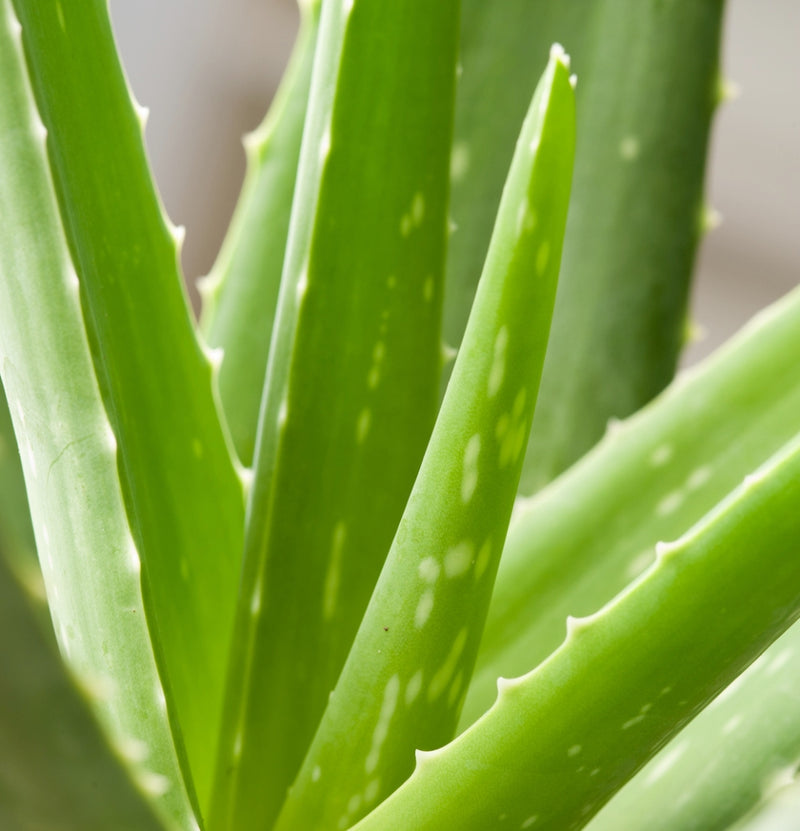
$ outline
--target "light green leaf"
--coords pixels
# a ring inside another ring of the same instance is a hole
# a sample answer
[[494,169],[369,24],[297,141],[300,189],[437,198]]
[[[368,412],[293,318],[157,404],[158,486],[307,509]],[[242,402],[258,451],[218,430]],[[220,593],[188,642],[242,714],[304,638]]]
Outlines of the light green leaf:
[[751,810],[757,815],[770,814],[772,801],[795,776],[800,755],[800,709],[797,692],[800,681],[800,625],[796,623],[710,704],[631,780],[594,819],[589,827],[593,831],[675,831],[695,827],[710,831],[722,831]]
[[[172,824],[184,829],[196,828],[181,778],[145,619],[140,586],[139,559],[125,515],[114,450],[115,444],[97,385],[80,308],[78,282],[69,260],[45,158],[44,133],[25,76],[17,23],[8,0],[1,0],[0,11],[0,211],[5,220],[0,225],[0,367],[20,447],[42,569],[59,646],[81,685],[90,693],[97,716],[142,789]],[[6,641],[3,650],[15,650],[14,643]],[[8,680],[10,691],[18,681]]]
[[319,5],[302,4],[300,30],[291,61],[279,91],[263,124],[245,140],[248,159],[248,170],[239,203],[220,255],[210,275],[201,285],[203,300],[202,328],[211,347],[222,349],[224,356],[219,375],[220,397],[239,458],[246,465],[252,465],[258,413],[277,303],[286,242],[319,23]]
[[40,629],[40,616],[0,556],[0,766],[0,826],[6,831],[119,831],[157,831],[164,828],[133,783],[129,773],[115,755],[94,720],[85,696],[72,680],[49,638]]
[[592,617],[567,620],[567,640],[550,658],[523,678],[498,681],[499,695],[493,707],[467,731],[444,749],[420,755],[413,777],[358,826],[359,831],[413,827],[417,831],[447,827],[479,831],[505,820],[510,827],[551,829],[580,828],[636,770],[800,616],[800,514],[794,509],[800,496],[800,436],[786,446],[681,539],[660,547],[656,563],[636,583]]
[[505,547],[475,673],[461,722],[468,725],[492,703],[497,675],[514,676],[529,671],[561,643],[565,616],[592,614],[653,563],[657,541],[677,538],[800,430],[800,379],[796,371],[800,355],[800,290],[755,319],[739,336],[700,366],[678,379],[661,397],[635,417],[613,427],[594,451],[532,500],[520,504]]
[[75,3],[16,0],[32,83],[48,134],[48,149],[63,220],[80,281],[82,301],[100,387],[119,446],[120,477],[133,532],[141,554],[147,614],[176,729],[184,745],[201,805],[208,799],[241,556],[244,511],[242,488],[233,466],[212,396],[212,371],[197,342],[180,277],[175,238],[165,222],[147,167],[140,122],[116,56],[105,0],[85,0]]
[[395,531],[432,427],[438,399],[441,301],[447,226],[448,155],[451,141],[459,4],[450,0],[432,6],[424,0],[391,5],[379,0],[324,5],[282,287],[260,419],[253,490],[249,506],[245,561],[218,776],[210,822],[213,829],[262,829],[276,816],[305,753],[344,662]]
[[460,340],[514,141],[514,127],[527,105],[528,89],[523,82],[543,65],[550,42],[564,42],[580,80],[577,90],[578,136],[574,183],[551,339],[521,487],[525,494],[539,488],[590,448],[601,437],[609,417],[623,418],[644,404],[670,381],[682,343],[689,281],[701,225],[702,186],[711,115],[717,102],[718,56],[722,0],[505,0],[495,3],[465,0],[462,45],[463,74],[459,88],[453,159],[453,219],[458,228],[450,243],[445,311],[445,340],[456,347]]
[[43,600],[44,595],[40,572],[36,556],[35,546],[20,459],[4,391],[0,383],[0,557],[4,558],[16,576],[31,593]]
[[[279,831],[346,828],[389,793],[412,771],[414,747],[437,747],[452,736],[477,648],[520,472],[549,331],[568,204],[574,145],[574,100],[566,59],[556,46],[537,90],[518,141],[474,309],[436,425],[384,568],[339,681],[277,825]],[[439,827],[460,827],[448,822]]]

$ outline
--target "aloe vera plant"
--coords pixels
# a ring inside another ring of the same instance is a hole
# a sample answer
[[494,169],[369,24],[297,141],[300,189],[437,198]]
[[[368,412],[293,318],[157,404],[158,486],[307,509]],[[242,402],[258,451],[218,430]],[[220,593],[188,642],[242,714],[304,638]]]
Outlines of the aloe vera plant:
[[789,296],[690,374],[669,383],[681,345],[693,255],[704,226],[703,176],[711,118],[721,99],[718,61],[722,0],[441,1],[308,0],[287,79],[263,125],[246,141],[249,168],[239,205],[195,323],[182,286],[179,231],[164,216],[144,153],[145,112],[132,96],[117,58],[105,1],[0,0],[0,373],[7,401],[0,413],[0,824],[10,831],[308,831],[418,829],[757,829],[798,827],[800,547],[800,295]]

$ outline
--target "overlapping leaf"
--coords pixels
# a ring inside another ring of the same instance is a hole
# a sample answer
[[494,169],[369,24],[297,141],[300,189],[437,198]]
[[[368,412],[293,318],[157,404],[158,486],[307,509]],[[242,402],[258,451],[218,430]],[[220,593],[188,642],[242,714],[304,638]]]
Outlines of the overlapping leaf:
[[436,425],[386,563],[339,681],[276,827],[281,831],[346,828],[395,788],[412,771],[414,747],[437,747],[452,736],[474,659],[518,481],[535,402],[553,306],[570,185],[574,145],[574,99],[564,52],[555,48],[521,131],[472,315]]
[[274,818],[297,771],[349,649],[402,512],[432,426],[438,399],[441,301],[447,221],[448,161],[451,138],[459,7],[455,0],[432,4],[422,0],[389,5],[381,0],[324,4],[285,265],[260,418],[253,489],[249,505],[245,561],[211,826],[214,830],[262,828]]
[[[45,159],[44,134],[25,76],[18,26],[8,0],[3,0],[0,9],[0,209],[5,221],[0,226],[0,368],[21,453],[43,575],[60,648],[89,697],[118,754],[126,760],[132,775],[162,815],[178,828],[191,829],[194,825],[163,703],[163,695],[144,615],[140,581],[140,563],[125,514],[115,458],[115,444],[96,382],[78,296],[78,282],[71,267]],[[9,629],[3,628],[2,648],[9,661],[2,671],[20,674],[3,682],[4,705],[24,695],[44,707],[53,701],[39,684],[53,679],[65,696],[64,740],[86,730],[87,751],[99,765],[103,757],[96,727],[90,729],[57,663],[31,628],[23,604],[4,574],[3,614],[11,615]],[[152,815],[133,796],[121,773],[108,770],[106,781],[117,790],[122,803],[144,822]],[[3,807],[30,813],[38,784],[15,781],[13,795]],[[33,727],[25,712],[8,729],[9,745],[3,742],[4,766],[9,765],[8,751]],[[32,650],[30,667],[18,667],[26,640]],[[63,748],[65,756],[51,760],[55,765],[81,756],[75,749]],[[63,784],[53,786],[53,796],[65,798],[69,788],[66,772]],[[31,765],[42,747],[31,747],[19,762]],[[84,806],[83,816],[101,816],[105,806]],[[15,714],[4,707],[4,723]]]
[[578,135],[575,174],[553,330],[521,488],[527,494],[539,488],[590,448],[602,435],[609,417],[623,418],[644,404],[670,381],[683,340],[689,279],[701,227],[703,177],[711,116],[718,99],[718,52],[723,0],[580,0],[508,0],[493,3],[465,0],[461,58],[464,69],[459,88],[453,159],[453,218],[457,227],[450,244],[445,311],[445,339],[457,347],[468,313],[515,137],[515,125],[525,110],[529,93],[524,82],[542,67],[551,41],[565,43],[580,81],[577,91]]
[[48,134],[48,149],[64,225],[80,282],[81,294],[97,375],[119,448],[120,477],[133,533],[141,553],[147,613],[176,731],[187,752],[189,768],[202,804],[208,799],[241,556],[243,517],[242,487],[233,466],[212,396],[212,370],[197,341],[179,273],[175,234],[165,222],[147,167],[139,113],[135,111],[115,52],[105,0],[65,3],[14,0],[22,27],[31,80]]
[[800,515],[792,509],[800,495],[800,441],[797,437],[679,540],[661,545],[655,565],[621,595],[592,617],[568,620],[566,641],[550,658],[523,678],[498,681],[498,700],[484,716],[449,746],[420,756],[414,776],[356,828],[360,831],[412,827],[420,831],[448,826],[477,831],[507,821],[510,827],[556,829],[581,827],[636,770],[800,616]]
[[320,3],[301,3],[301,27],[291,60],[280,89],[263,124],[246,139],[248,171],[236,212],[218,260],[209,276],[201,285],[203,300],[202,328],[211,347],[223,349],[224,356],[219,375],[220,397],[236,449],[243,464],[252,465],[259,406],[276,309],[294,191],[319,23]]

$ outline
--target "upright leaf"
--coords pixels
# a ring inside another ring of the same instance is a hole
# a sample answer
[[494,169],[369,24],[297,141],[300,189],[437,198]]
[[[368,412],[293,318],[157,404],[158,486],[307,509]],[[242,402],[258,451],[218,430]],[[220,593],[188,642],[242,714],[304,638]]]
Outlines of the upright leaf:
[[556,310],[531,441],[521,484],[523,492],[532,493],[569,465],[601,437],[609,417],[623,418],[640,407],[671,380],[682,343],[689,281],[701,225],[703,177],[711,116],[718,99],[718,52],[723,0],[581,0],[506,0],[496,3],[465,0],[462,45],[463,76],[459,88],[453,159],[453,218],[458,228],[451,241],[446,292],[445,339],[455,347],[460,340],[514,140],[514,127],[527,105],[527,89],[520,82],[544,64],[548,44],[555,40],[566,44],[581,82],[577,91],[578,136],[575,175]]
[[0,558],[4,558],[18,578],[35,594],[41,586],[41,578],[37,561],[34,541],[21,464],[5,393],[0,384]]
[[189,764],[202,805],[208,798],[235,600],[243,532],[243,495],[220,424],[212,394],[212,371],[197,342],[180,278],[175,237],[165,222],[147,167],[140,122],[115,53],[105,0],[72,3],[14,0],[23,28],[23,38],[33,86],[48,133],[48,147],[63,220],[76,265],[97,374],[118,444],[121,478],[131,526],[141,554],[147,613],[177,730],[186,747]]
[[305,753],[346,656],[402,512],[432,426],[438,398],[441,300],[447,220],[448,157],[451,140],[459,2],[357,0],[324,4],[283,279],[259,425],[254,484],[249,506],[244,570],[211,826],[215,829],[262,829],[276,816]]
[[276,98],[265,121],[245,142],[248,159],[247,175],[232,224],[214,269],[201,285],[203,300],[202,328],[211,347],[222,349],[224,356],[219,375],[220,398],[237,452],[243,464],[252,465],[258,413],[277,303],[294,190],[319,22],[319,0],[301,4],[301,25],[291,62]]
[[[60,648],[87,693],[118,754],[126,759],[136,781],[165,817],[182,829],[195,828],[178,765],[143,610],[138,556],[125,515],[111,431],[97,386],[79,302],[78,285],[58,219],[55,197],[47,170],[42,127],[25,77],[18,27],[8,0],[1,0],[0,11],[0,211],[5,220],[0,225],[0,367],[18,438],[44,579]],[[64,687],[52,659],[41,653],[36,635],[24,631],[26,615],[6,578],[0,610],[22,629],[3,629],[3,679],[21,661],[23,640],[15,644],[15,634],[31,643],[33,665],[1,683],[5,705],[37,691],[32,685],[53,676]],[[16,743],[30,726],[25,712],[3,710],[10,742]],[[136,817],[148,815],[121,792]],[[69,701],[64,703],[65,731],[72,724]],[[19,763],[35,758],[41,747],[30,747]],[[8,746],[3,740],[4,765],[8,765]]]
[[411,771],[415,747],[436,748],[452,736],[476,652],[517,485],[535,402],[555,295],[574,151],[574,98],[565,56],[556,46],[521,131],[476,300],[459,357],[419,473],[376,588],[313,743],[276,826],[279,831],[346,828],[395,788]]

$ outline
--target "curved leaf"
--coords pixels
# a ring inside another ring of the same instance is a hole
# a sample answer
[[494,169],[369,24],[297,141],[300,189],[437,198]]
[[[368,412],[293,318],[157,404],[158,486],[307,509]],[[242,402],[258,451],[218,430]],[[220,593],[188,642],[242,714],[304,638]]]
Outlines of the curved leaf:
[[567,636],[562,646],[539,667],[520,679],[498,681],[499,696],[491,709],[455,741],[438,751],[420,754],[413,777],[358,826],[358,831],[413,828],[417,831],[447,827],[479,831],[505,820],[509,827],[555,829],[580,828],[636,770],[800,616],[800,515],[794,508],[800,495],[800,435],[753,475],[697,525],[677,541],[660,545],[656,563],[635,584],[590,618],[567,619]]
[[528,671],[560,645],[565,615],[591,615],[654,562],[656,542],[679,536],[800,430],[800,377],[796,371],[800,356],[800,295],[798,291],[759,316],[741,334],[705,362],[678,379],[661,397],[630,420],[614,426],[594,451],[533,499],[521,502],[506,543],[474,677],[464,709],[463,724],[469,724],[492,703],[497,675],[514,676]]

